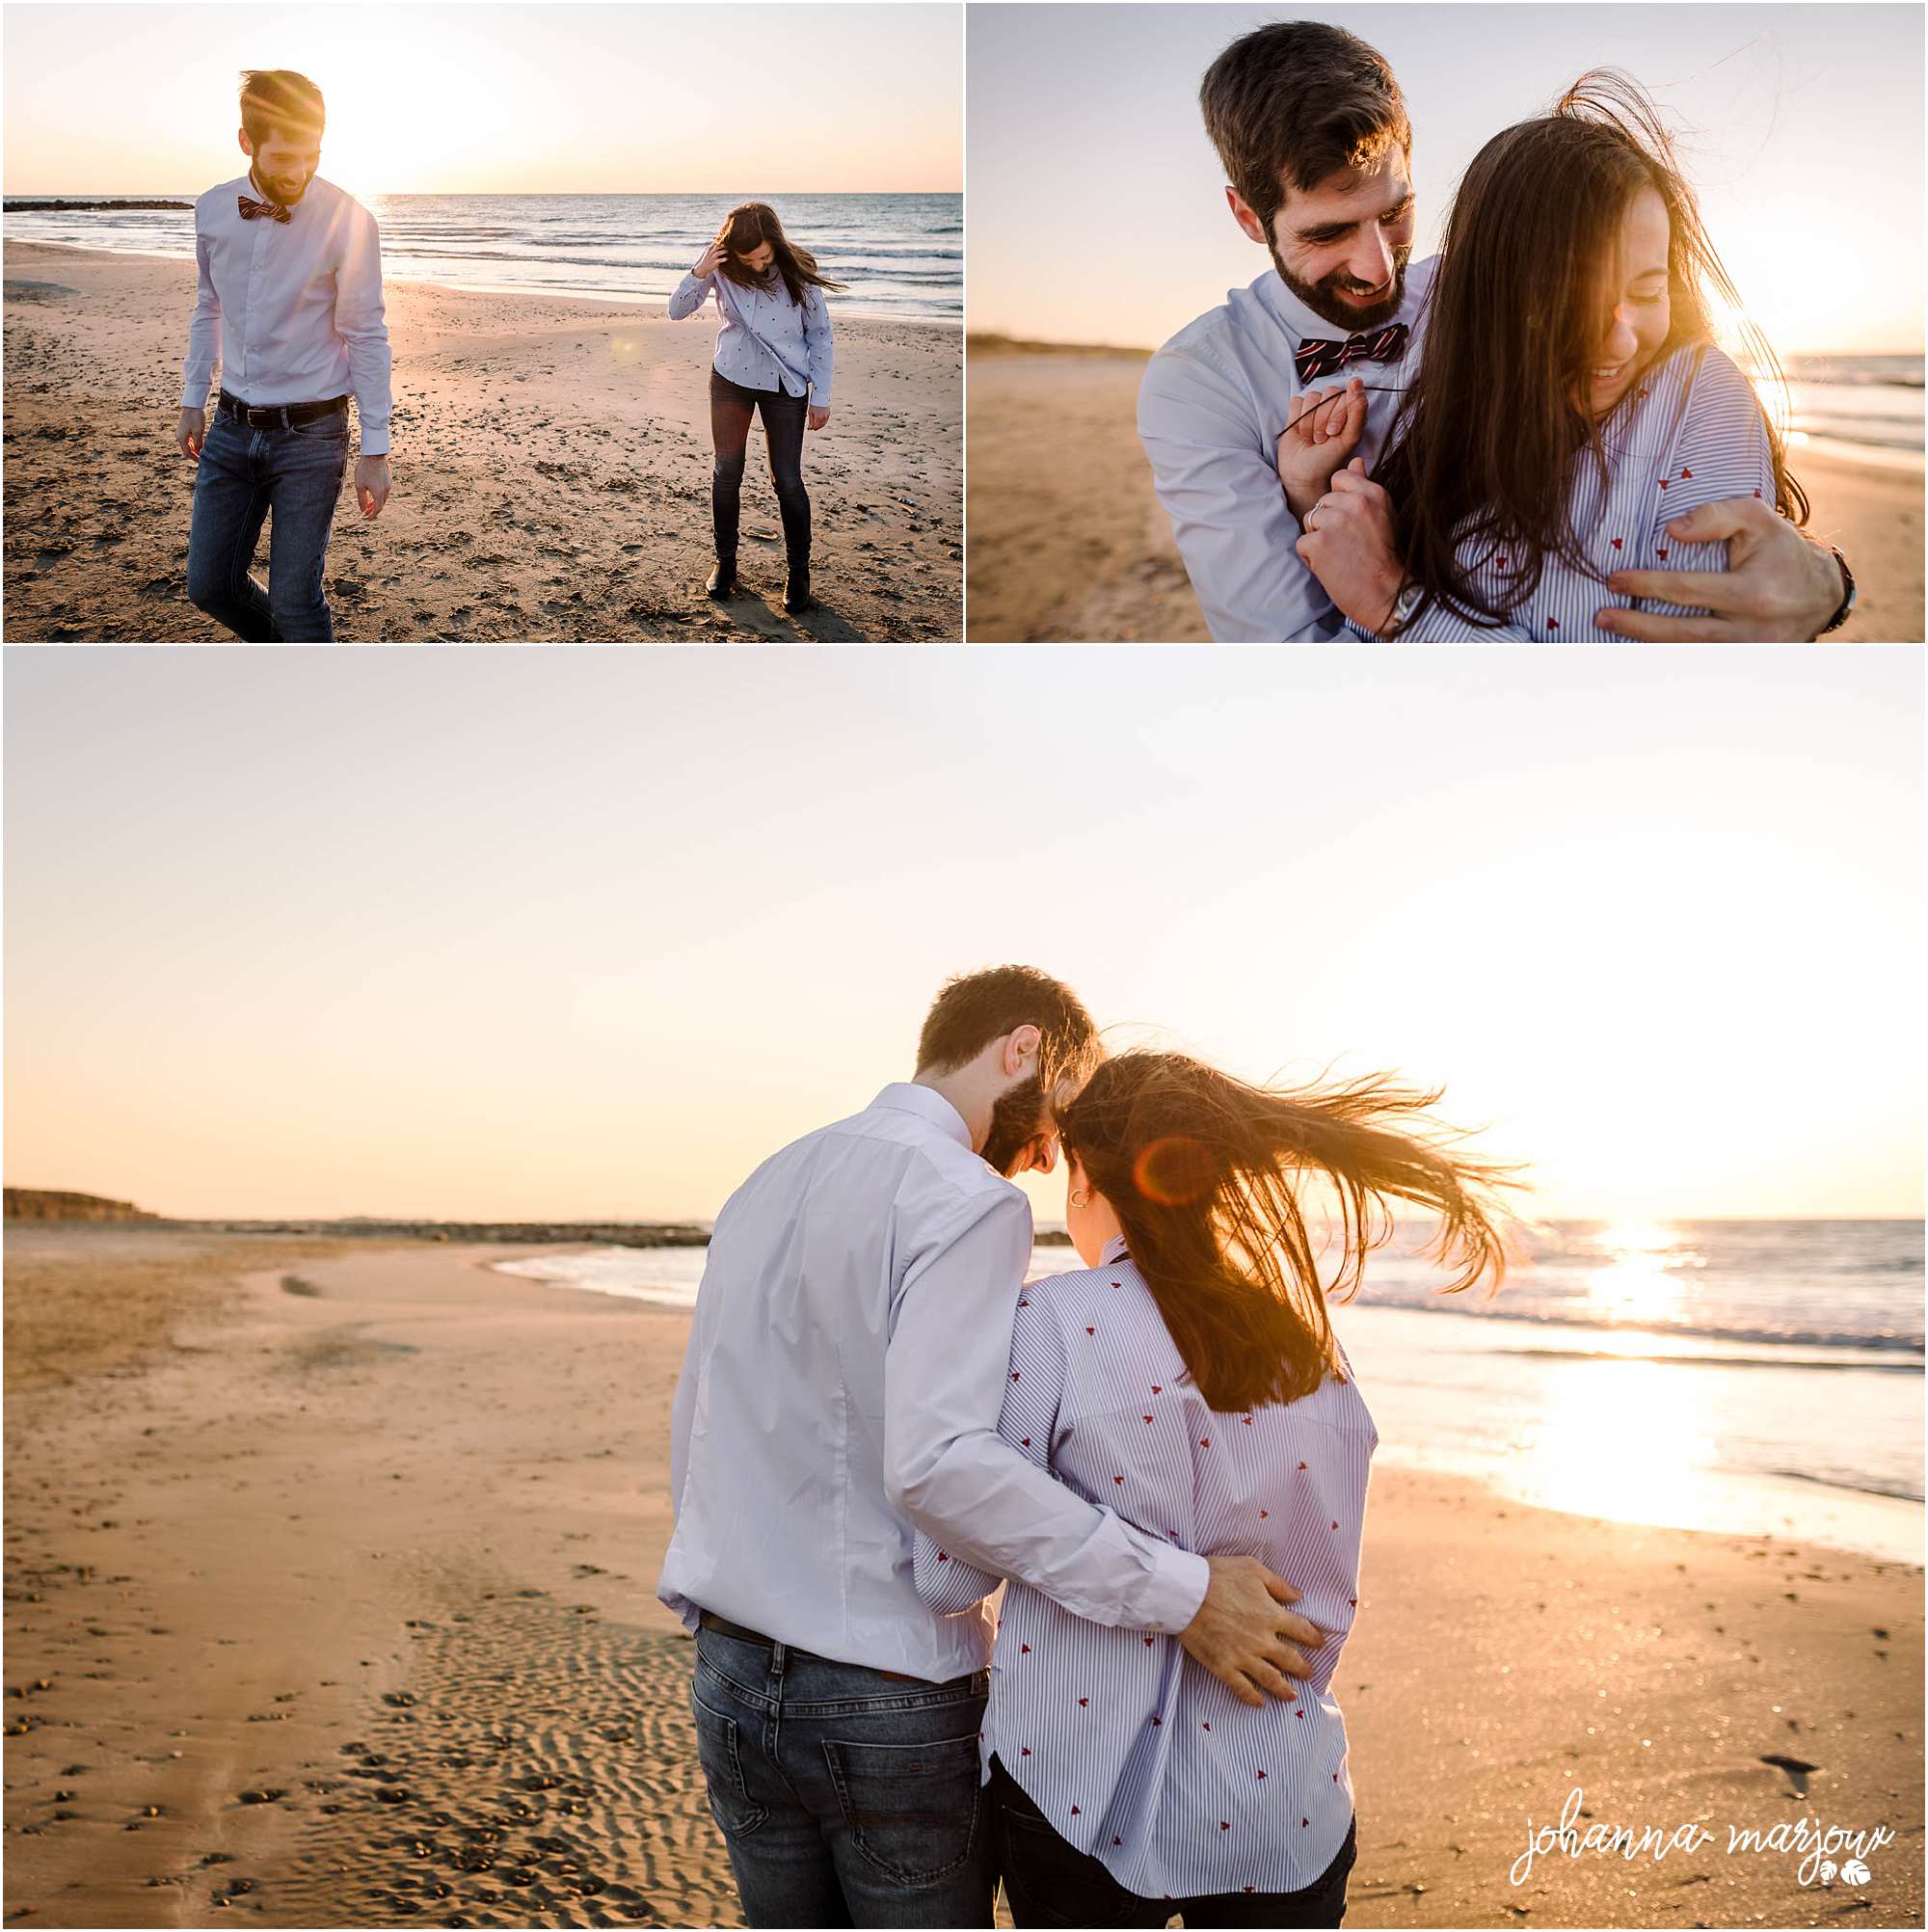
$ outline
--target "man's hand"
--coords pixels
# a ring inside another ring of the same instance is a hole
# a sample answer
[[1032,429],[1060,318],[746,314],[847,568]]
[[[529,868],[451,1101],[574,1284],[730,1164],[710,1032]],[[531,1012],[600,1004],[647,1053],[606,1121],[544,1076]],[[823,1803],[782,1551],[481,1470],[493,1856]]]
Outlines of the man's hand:
[[361,456],[357,462],[355,473],[355,488],[364,519],[371,521],[378,517],[390,493],[391,481],[388,455]]
[[1294,399],[1296,415],[1276,444],[1276,468],[1293,514],[1302,523],[1312,504],[1329,489],[1332,477],[1353,455],[1366,423],[1366,394],[1362,381],[1355,377],[1346,386],[1314,390]]
[[205,413],[203,408],[192,408],[182,407],[175,440],[181,454],[198,465],[205,441]]
[[1807,641],[1814,638],[1839,606],[1846,592],[1835,560],[1762,499],[1730,498],[1699,507],[1667,525],[1668,533],[1682,543],[1727,541],[1728,567],[1726,573],[1641,570],[1617,571],[1606,579],[1616,594],[1704,608],[1713,614],[1699,618],[1656,615],[1609,606],[1595,613],[1600,629],[1630,638],[1658,641]]
[[1197,1612],[1179,1639],[1188,1652],[1247,1705],[1264,1707],[1266,1694],[1295,1702],[1296,1694],[1285,1681],[1286,1676],[1309,1677],[1312,1667],[1299,1646],[1317,1650],[1326,1639],[1316,1625],[1283,1606],[1299,1600],[1300,1593],[1250,1556],[1209,1556],[1209,1586]]
[[1295,546],[1298,554],[1318,578],[1334,604],[1363,629],[1376,633],[1386,625],[1405,577],[1394,548],[1390,504],[1384,489],[1367,480],[1363,459],[1355,458],[1332,478],[1330,491],[1313,506],[1311,524]]
[[812,431],[821,430],[827,423],[830,414],[829,408],[811,405],[807,411],[807,428]]

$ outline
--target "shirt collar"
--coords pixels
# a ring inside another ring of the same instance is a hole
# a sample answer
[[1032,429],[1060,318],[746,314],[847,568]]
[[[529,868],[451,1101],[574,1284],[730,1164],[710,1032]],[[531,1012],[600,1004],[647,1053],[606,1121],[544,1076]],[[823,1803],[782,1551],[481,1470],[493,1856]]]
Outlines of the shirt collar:
[[913,1083],[895,1083],[883,1088],[871,1105],[915,1114],[944,1132],[968,1150],[973,1146],[967,1123],[951,1103],[932,1088]]
[[1100,1267],[1109,1266],[1117,1261],[1129,1258],[1127,1242],[1124,1236],[1120,1234],[1111,1238],[1106,1245],[1100,1255]]

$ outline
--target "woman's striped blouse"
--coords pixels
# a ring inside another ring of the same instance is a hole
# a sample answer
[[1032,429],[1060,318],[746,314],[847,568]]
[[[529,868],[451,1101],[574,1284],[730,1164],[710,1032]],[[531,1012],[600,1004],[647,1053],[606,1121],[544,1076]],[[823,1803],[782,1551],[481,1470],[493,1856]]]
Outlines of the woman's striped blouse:
[[[1600,608],[1620,606],[1675,616],[1704,615],[1701,607],[1625,598],[1606,589],[1604,577],[1620,568],[1723,572],[1727,568],[1726,543],[1682,544],[1670,537],[1665,525],[1692,508],[1734,496],[1776,500],[1767,426],[1754,391],[1736,364],[1714,345],[1700,344],[1681,348],[1641,375],[1632,396],[1601,427],[1608,464],[1604,492],[1597,460],[1586,449],[1575,457],[1568,483],[1570,520],[1595,577],[1556,556],[1547,556],[1539,585],[1501,628],[1480,628],[1435,603],[1400,635],[1400,641],[1623,641],[1593,623]],[[1491,608],[1522,568],[1505,542],[1482,537],[1459,545],[1459,565]],[[1370,634],[1348,623],[1354,637]]]
[[[1342,1845],[1353,1811],[1346,1731],[1330,1684],[1341,1649],[1356,1616],[1360,1546],[1370,1459],[1379,1436],[1349,1368],[1299,1402],[1230,1414],[1212,1410],[1196,1388],[1143,1280],[1117,1243],[1097,1269],[1032,1282],[1019,1300],[1001,1434],[1068,1487],[1147,1531],[1193,1552],[1252,1554],[1303,1593],[1294,1608],[1326,1633],[1296,1700],[1248,1708],[1188,1656],[1175,1636],[1085,1623],[1016,1580],[1004,1588],[982,1745],[985,1775],[993,1752],[1068,1842],[1101,1860],[1124,1888],[1147,1897],[1297,1891],[1319,1879]],[[959,1612],[991,1593],[1000,1581],[919,1535],[913,1551],[916,1589],[935,1608]]]

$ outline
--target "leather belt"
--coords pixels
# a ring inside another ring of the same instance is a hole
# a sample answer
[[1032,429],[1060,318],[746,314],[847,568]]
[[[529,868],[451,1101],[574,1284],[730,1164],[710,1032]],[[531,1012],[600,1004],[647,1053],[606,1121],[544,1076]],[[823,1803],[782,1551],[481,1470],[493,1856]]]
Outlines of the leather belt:
[[[708,1610],[700,1610],[699,1626],[721,1636],[754,1644],[774,1650],[777,1642],[765,1634],[729,1621]],[[874,1675],[892,1681],[912,1682],[925,1681],[905,1674],[875,1669]],[[816,1654],[801,1650],[799,1647],[787,1647],[798,1654],[806,1656]]]
[[324,401],[276,406],[250,406],[223,389],[217,397],[217,409],[250,428],[296,427],[346,410],[348,402],[346,395]]
[[774,1649],[775,1641],[763,1633],[736,1623],[705,1609],[700,1612],[700,1626],[719,1635]]

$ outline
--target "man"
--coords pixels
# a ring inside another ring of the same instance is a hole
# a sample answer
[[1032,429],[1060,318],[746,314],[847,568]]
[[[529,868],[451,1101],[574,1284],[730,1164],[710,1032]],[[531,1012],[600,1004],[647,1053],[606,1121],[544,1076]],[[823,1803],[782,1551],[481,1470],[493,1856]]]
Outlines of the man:
[[[1343,635],[1341,613],[1294,549],[1302,531],[1275,465],[1275,444],[1306,392],[1343,382],[1350,400],[1323,404],[1329,417],[1349,414],[1344,435],[1327,445],[1337,471],[1356,455],[1368,476],[1380,454],[1420,339],[1433,259],[1407,264],[1415,227],[1410,127],[1398,84],[1383,57],[1349,32],[1320,22],[1279,22],[1235,40],[1208,69],[1199,95],[1206,127],[1229,175],[1225,199],[1243,232],[1269,251],[1273,267],[1175,335],[1150,362],[1138,396],[1138,428],[1207,624],[1218,641],[1325,641]],[[1600,628],[1635,638],[1811,639],[1843,608],[1853,588],[1842,565],[1762,502],[1735,500],[1702,506],[1681,540],[1729,542],[1727,574],[1694,577],[1694,596],[1715,614],[1699,620],[1603,608]],[[1615,595],[1660,600],[1683,586],[1666,572],[1627,571],[1608,578]]]
[[1323,1634],[1284,1607],[1299,1595],[1250,1557],[1206,1558],[1165,1543],[1086,1502],[999,1438],[1013,1317],[1032,1241],[1028,1200],[1007,1176],[1056,1165],[1051,1105],[1073,1091],[1100,1056],[1094,1026],[1071,991],[1034,969],[1005,966],[950,981],[924,1021],[914,1080],[886,1087],[866,1111],[785,1147],[731,1195],[715,1223],[672,1419],[672,1482],[677,1519],[657,1593],[698,1635],[693,1697],[703,1771],[750,1925],[990,1925],[994,1875],[977,1756],[992,1630],[982,1607],[944,1616],[922,1604],[912,1580],[913,1523],[997,1574],[1018,1576],[1092,1622],[1181,1634],[1188,1651],[1250,1704],[1288,1691]]
[[[353,198],[316,175],[326,114],[320,89],[297,72],[275,70],[243,73],[238,142],[251,163],[246,175],[206,192],[195,204],[199,291],[185,364],[177,446],[197,466],[186,586],[192,604],[246,641],[333,641],[332,620],[323,586],[325,555],[348,452],[348,392],[359,404],[361,443],[354,483],[364,518],[378,517],[389,494],[390,352],[384,315],[379,227]],[[272,516],[267,589],[249,575],[261,526]],[[224,377],[211,428],[204,410],[217,360]]]

